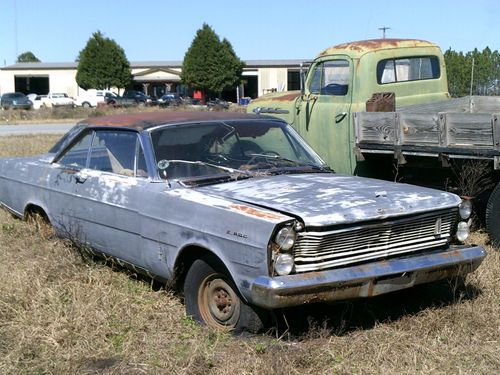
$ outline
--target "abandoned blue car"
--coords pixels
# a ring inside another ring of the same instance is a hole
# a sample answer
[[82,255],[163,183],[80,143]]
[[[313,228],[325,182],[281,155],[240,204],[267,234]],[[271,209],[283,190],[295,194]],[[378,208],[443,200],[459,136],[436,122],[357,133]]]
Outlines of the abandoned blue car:
[[454,194],[415,186],[337,174],[328,168],[317,154],[283,121],[268,116],[213,112],[155,112],[90,118],[77,124],[46,154],[37,157],[0,159],[0,204],[21,219],[33,213],[43,215],[61,236],[72,237],[88,245],[97,253],[112,257],[121,264],[160,280],[177,282],[183,287],[187,314],[209,326],[256,332],[262,328],[271,309],[310,303],[373,296],[455,276],[462,276],[476,269],[486,255],[483,248],[463,244],[469,233],[470,205]]

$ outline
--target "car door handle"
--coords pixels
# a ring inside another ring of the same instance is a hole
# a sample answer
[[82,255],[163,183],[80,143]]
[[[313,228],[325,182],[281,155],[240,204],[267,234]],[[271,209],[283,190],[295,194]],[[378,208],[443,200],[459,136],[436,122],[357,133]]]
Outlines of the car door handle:
[[89,177],[87,173],[81,171],[76,173],[75,174],[75,178],[77,183],[84,183],[88,178]]
[[347,112],[340,112],[342,113],[338,113],[335,117],[335,123],[337,124],[341,122],[347,115]]

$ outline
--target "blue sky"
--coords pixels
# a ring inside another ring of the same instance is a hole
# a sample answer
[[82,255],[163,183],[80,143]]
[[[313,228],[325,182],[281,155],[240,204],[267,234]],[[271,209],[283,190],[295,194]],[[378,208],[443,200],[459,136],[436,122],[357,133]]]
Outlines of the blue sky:
[[29,50],[44,62],[73,62],[93,32],[99,30],[122,46],[130,61],[182,60],[197,30],[206,22],[222,37],[227,38],[240,58],[245,60],[264,59],[311,59],[328,46],[348,41],[377,38],[382,35],[378,28],[384,26],[391,27],[386,36],[397,38],[416,38],[435,42],[444,50],[450,48],[464,52],[489,46],[493,50],[500,50],[500,0],[430,0],[334,1],[257,0],[249,1],[190,0],[186,1],[72,0],[0,0],[0,66],[13,64],[18,54]]

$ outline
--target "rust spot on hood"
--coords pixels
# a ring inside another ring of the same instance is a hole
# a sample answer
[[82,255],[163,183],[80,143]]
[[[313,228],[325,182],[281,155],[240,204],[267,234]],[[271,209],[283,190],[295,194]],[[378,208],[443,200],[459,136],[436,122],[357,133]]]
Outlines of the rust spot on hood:
[[284,218],[282,215],[264,211],[251,207],[244,205],[233,204],[228,207],[232,210],[239,211],[251,216],[254,216],[260,218],[272,220],[281,220]]

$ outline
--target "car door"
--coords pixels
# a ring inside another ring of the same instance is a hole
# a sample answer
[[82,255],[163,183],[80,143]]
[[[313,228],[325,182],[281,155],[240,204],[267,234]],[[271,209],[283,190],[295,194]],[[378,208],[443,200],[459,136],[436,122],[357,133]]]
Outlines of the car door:
[[350,146],[350,134],[351,130],[350,113],[352,98],[352,60],[346,56],[336,56],[335,59],[318,60],[312,67],[306,83],[306,92],[299,104],[299,117],[297,126],[299,132],[311,145],[315,145],[315,149],[324,159],[329,161],[333,160],[332,168],[339,172],[350,173],[352,168],[352,161],[345,156],[351,155]]
[[141,229],[138,211],[144,186],[148,184],[147,172],[138,168],[141,164],[138,159],[138,155],[142,155],[138,133],[134,131],[118,130],[97,130],[92,132],[85,167],[80,165],[72,167],[71,152],[64,155],[59,162],[67,168],[72,177],[68,179],[68,183],[73,183],[72,189],[73,197],[67,208],[71,213],[71,233],[81,241],[104,253],[137,265],[141,265],[143,257],[138,252]]

